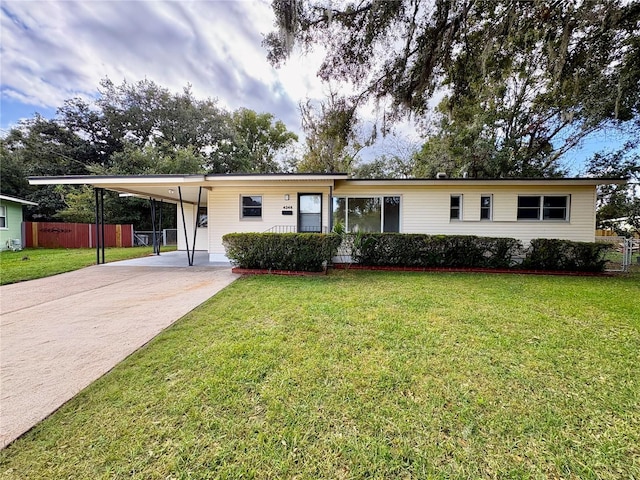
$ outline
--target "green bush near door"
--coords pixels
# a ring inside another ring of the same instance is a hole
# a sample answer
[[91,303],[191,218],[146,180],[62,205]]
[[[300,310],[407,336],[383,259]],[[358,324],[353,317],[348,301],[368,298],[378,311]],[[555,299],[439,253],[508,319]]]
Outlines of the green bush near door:
[[252,269],[285,270],[300,271],[322,271],[336,254],[342,239],[336,234],[298,233],[233,233],[223,236],[223,243],[225,247],[227,257],[238,267]]

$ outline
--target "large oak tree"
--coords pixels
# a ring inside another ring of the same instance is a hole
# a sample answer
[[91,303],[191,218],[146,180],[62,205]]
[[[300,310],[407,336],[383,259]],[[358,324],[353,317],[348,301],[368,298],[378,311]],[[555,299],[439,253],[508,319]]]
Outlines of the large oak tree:
[[588,135],[605,127],[640,127],[640,2],[618,0],[552,1],[530,0],[373,0],[347,1],[323,0],[273,0],[277,29],[265,38],[269,59],[275,64],[285,61],[297,44],[304,51],[319,47],[326,53],[318,74],[327,81],[347,83],[356,93],[349,98],[351,108],[369,100],[390,99],[391,107],[383,118],[395,120],[409,114],[423,119],[430,112],[434,98],[441,98],[424,157],[417,159],[427,171],[443,157],[454,175],[466,170],[472,177],[558,175],[561,157]]

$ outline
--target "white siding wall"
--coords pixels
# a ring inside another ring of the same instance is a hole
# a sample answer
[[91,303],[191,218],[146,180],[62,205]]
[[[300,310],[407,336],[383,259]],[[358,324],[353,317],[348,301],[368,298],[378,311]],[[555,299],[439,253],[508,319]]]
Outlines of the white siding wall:
[[[197,205],[183,204],[186,227],[189,241],[189,249],[193,248],[193,242],[194,228],[196,219]],[[178,250],[187,250],[184,234],[184,225],[182,219],[182,213],[179,203],[177,206],[177,236],[178,242],[177,246]],[[198,228],[196,236],[196,250],[208,250],[208,243],[207,228]],[[201,202],[201,206],[207,206],[204,194]]]
[[[595,226],[595,210],[596,192],[594,186],[564,186],[560,185],[536,186],[523,185],[513,186],[490,186],[486,187],[457,185],[406,185],[374,186],[342,182],[333,191],[334,196],[401,196],[400,229],[402,233],[455,234],[518,238],[527,244],[532,238],[557,238],[578,241],[593,241]],[[263,185],[244,186],[234,185],[215,186],[208,191],[208,237],[204,228],[198,232],[196,249],[209,250],[211,261],[226,261],[222,238],[223,234],[235,232],[264,232],[276,226],[296,226],[298,217],[298,193],[319,193],[323,194],[322,217],[323,228],[328,229],[331,212],[330,189],[328,184],[300,183],[288,186],[280,184],[267,183]],[[517,221],[517,203],[518,195],[568,195],[570,199],[569,221]],[[241,219],[241,195],[262,195],[262,219]],[[454,194],[463,196],[463,220],[449,220],[450,196]],[[480,199],[482,195],[492,195],[492,220],[480,220]],[[188,233],[192,235],[196,208],[185,206]],[[178,207],[179,239],[182,235],[180,211]],[[292,215],[282,215],[283,210],[292,211]],[[184,242],[179,240],[179,248],[184,248]],[[285,194],[289,195],[289,201],[284,200]]]
[[[297,227],[298,211],[298,193],[322,193],[322,223],[323,229],[327,230],[329,226],[330,202],[329,196],[330,188],[326,185],[311,185],[277,186],[268,185],[264,186],[250,186],[246,187],[230,186],[215,187],[209,192],[208,197],[209,210],[208,214],[209,230],[208,244],[211,261],[222,261],[226,260],[224,248],[222,244],[222,236],[227,233],[244,232],[264,232],[276,226],[288,226]],[[262,219],[241,219],[241,199],[242,195],[262,195]],[[282,215],[283,210],[291,211],[293,215]],[[289,195],[289,200],[285,201],[285,195]]]
[[[535,238],[557,238],[578,241],[593,241],[595,229],[595,186],[500,186],[480,187],[459,185],[433,186],[373,186],[353,184],[341,185],[334,190],[334,196],[393,195],[401,195],[401,233],[454,234],[507,237],[517,238],[526,243]],[[518,195],[570,195],[570,221],[517,221],[517,203]],[[449,215],[450,195],[463,195],[463,221],[450,220]],[[480,195],[492,195],[493,203],[493,221],[480,220]]]

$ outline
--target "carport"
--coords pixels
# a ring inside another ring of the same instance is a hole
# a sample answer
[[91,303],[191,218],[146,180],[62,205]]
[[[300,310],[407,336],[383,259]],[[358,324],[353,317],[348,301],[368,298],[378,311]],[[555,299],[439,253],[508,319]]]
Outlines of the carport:
[[[182,221],[178,228],[183,231],[187,257],[187,266],[194,266],[197,234],[197,214],[201,205],[207,205],[207,193],[210,188],[207,184],[205,175],[98,176],[91,175],[76,176],[44,177],[30,177],[29,182],[33,185],[89,185],[95,188],[95,207],[96,228],[98,239],[96,250],[96,256],[97,264],[105,263],[104,256],[104,191],[109,190],[117,192],[124,196],[131,196],[150,200],[153,232],[160,232],[162,228],[162,208],[164,203],[176,204]],[[157,242],[154,241],[154,253],[160,254]]]

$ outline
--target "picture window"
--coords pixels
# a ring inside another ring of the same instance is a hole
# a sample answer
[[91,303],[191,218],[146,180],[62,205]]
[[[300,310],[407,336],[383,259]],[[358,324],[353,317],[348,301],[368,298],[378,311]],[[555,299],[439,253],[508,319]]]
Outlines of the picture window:
[[569,196],[562,196],[553,195],[549,196],[519,196],[518,201],[517,220],[550,220],[567,221],[569,218]]
[[333,197],[333,225],[342,224],[348,232],[400,232],[400,220],[401,196],[376,196],[374,197]]

